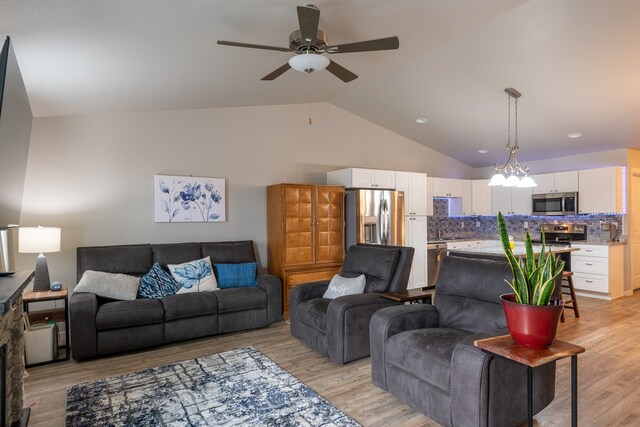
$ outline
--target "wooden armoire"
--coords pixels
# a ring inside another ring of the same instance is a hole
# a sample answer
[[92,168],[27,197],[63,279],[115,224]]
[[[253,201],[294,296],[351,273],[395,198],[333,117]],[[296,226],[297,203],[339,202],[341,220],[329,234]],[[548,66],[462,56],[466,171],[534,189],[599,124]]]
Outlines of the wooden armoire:
[[285,317],[289,315],[289,295],[292,288],[300,284],[320,280],[328,280],[340,271],[344,256],[344,188],[339,186],[294,184],[278,184],[267,187],[268,260],[269,273],[279,276],[283,283],[283,309]]

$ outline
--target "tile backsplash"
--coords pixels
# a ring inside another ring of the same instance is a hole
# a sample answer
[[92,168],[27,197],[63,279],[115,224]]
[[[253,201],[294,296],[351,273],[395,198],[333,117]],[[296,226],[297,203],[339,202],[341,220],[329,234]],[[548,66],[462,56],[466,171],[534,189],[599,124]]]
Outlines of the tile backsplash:
[[[497,216],[449,216],[449,199],[434,199],[434,215],[427,217],[428,240],[438,240],[438,235],[442,238],[452,237],[474,239],[489,239],[494,240],[498,238],[497,231]],[[600,222],[608,222],[617,224],[618,230],[622,230],[622,215],[603,215],[556,216],[550,217],[519,215],[511,215],[505,217],[507,227],[509,234],[514,236],[515,240],[524,240],[525,232],[524,224],[526,221],[532,238],[536,239],[540,237],[540,227],[542,223],[556,222],[561,223],[567,222],[587,224],[587,242],[596,243],[609,238],[609,232],[600,230]]]

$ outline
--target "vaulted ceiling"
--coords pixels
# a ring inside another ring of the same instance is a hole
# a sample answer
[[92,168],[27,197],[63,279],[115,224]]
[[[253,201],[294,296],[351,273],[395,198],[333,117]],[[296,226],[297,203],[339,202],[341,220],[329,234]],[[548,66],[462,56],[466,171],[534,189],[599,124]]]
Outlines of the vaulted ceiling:
[[[393,2],[382,0],[314,1],[321,11],[319,28],[327,33],[329,44],[339,44],[397,35],[401,41],[399,50],[335,55],[330,58],[359,75],[355,81],[345,84],[324,70],[309,75],[290,70],[274,81],[260,81],[262,77],[287,62],[290,53],[219,46],[218,39],[287,47],[289,33],[298,28],[295,0],[202,1],[138,0],[134,1],[6,0],[0,1],[0,30],[11,36],[35,116],[73,115],[105,111],[155,110],[328,102],[475,167],[488,165],[506,158],[507,95],[502,90],[511,86],[523,93],[519,106],[520,161],[620,148],[640,146],[640,3],[636,0],[457,0],[402,0]],[[568,139],[569,132],[581,132],[582,138]],[[427,124],[416,124],[417,116],[428,118]]]

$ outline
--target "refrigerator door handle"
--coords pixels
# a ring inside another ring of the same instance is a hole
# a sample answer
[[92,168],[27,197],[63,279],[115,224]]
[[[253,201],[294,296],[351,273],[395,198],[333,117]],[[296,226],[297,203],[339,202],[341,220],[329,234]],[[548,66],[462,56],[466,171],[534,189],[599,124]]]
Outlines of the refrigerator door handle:
[[381,209],[383,216],[382,239],[382,243],[386,245],[388,242],[390,223],[389,208],[387,199],[383,199]]

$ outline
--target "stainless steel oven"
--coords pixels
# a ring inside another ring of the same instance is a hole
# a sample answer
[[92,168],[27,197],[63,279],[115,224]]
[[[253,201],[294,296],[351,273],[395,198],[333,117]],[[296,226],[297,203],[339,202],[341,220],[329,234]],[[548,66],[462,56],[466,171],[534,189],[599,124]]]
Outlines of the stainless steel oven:
[[553,216],[576,215],[578,212],[578,192],[569,192],[567,193],[558,193],[536,194],[532,195],[532,215]]

